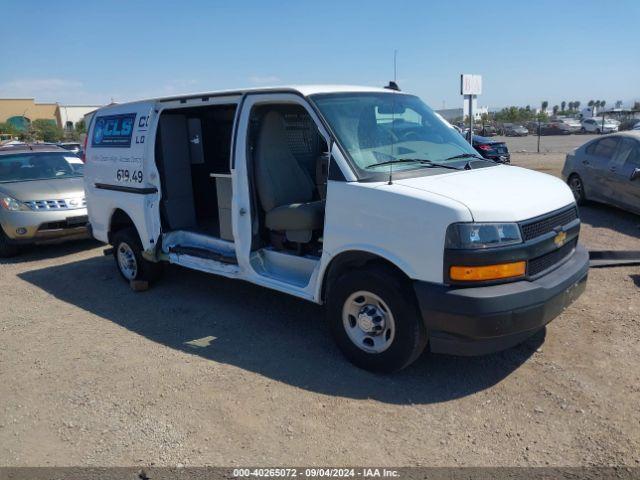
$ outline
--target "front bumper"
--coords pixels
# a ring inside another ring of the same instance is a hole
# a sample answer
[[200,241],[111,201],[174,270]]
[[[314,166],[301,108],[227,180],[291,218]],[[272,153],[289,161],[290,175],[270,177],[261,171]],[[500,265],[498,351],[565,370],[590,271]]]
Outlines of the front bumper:
[[9,243],[16,244],[33,244],[52,243],[69,240],[89,238],[87,208],[76,209],[52,211],[31,211],[1,212],[0,223]]
[[430,347],[433,352],[461,355],[481,355],[509,348],[521,342],[542,328],[557,316],[585,291],[589,265],[589,254],[580,244],[571,258],[555,270],[533,281],[520,281],[497,285],[466,288],[450,287],[423,282],[413,282],[422,316],[429,334]]

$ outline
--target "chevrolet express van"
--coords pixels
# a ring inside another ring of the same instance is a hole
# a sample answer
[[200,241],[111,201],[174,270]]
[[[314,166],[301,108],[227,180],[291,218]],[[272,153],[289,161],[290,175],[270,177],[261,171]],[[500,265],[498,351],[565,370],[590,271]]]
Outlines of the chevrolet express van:
[[90,223],[94,237],[112,245],[117,268],[124,279],[154,281],[164,262],[253,283],[326,306],[329,325],[340,349],[356,366],[375,371],[395,371],[412,363],[428,345],[431,351],[475,356],[516,345],[546,325],[586,289],[588,254],[578,243],[580,221],[572,192],[561,180],[548,175],[483,159],[455,130],[415,96],[392,89],[342,86],[306,86],[214,92],[147,100],[103,107],[93,115],[86,144],[85,186]]

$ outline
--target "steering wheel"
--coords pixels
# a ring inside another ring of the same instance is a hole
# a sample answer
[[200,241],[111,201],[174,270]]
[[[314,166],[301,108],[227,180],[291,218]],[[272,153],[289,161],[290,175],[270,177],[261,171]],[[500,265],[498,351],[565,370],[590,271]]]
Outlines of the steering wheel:
[[420,135],[417,131],[413,130],[408,130],[410,131],[404,132],[401,136],[402,141],[420,140]]

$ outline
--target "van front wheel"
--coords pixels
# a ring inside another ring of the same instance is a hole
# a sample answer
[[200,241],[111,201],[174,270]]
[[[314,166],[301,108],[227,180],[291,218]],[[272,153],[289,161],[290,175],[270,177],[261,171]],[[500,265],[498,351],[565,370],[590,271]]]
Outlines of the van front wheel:
[[162,268],[161,264],[150,262],[142,257],[142,246],[137,233],[134,228],[127,228],[117,232],[113,237],[114,257],[117,268],[123,278],[128,281],[144,281],[151,282],[155,280],[160,276]]
[[358,367],[375,372],[391,372],[399,370],[407,366],[417,359],[423,351],[427,342],[426,330],[420,317],[410,284],[390,269],[377,267],[350,271],[340,276],[330,288],[328,293],[327,310],[328,319],[332,333],[343,354]]

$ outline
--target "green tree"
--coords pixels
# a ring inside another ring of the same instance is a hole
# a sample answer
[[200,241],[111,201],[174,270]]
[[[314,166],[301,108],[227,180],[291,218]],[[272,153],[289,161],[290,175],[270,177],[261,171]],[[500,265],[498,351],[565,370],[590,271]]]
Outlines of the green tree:
[[562,101],[560,105],[562,111],[564,112],[566,108],[567,104],[567,102],[566,101]]
[[81,134],[86,133],[86,128],[85,121],[83,120],[81,120],[76,123],[74,128],[76,133],[80,135]]
[[553,114],[556,115],[557,115],[558,111],[559,111],[559,107],[558,105],[554,105],[552,109],[553,110]]
[[589,106],[587,107],[594,107],[595,104],[594,100],[590,100],[587,105]]
[[529,108],[525,108],[513,106],[503,108],[503,109],[495,114],[495,120],[499,122],[506,123],[523,123],[527,121],[531,120],[535,118],[535,113]]
[[600,108],[601,106],[604,110],[605,104],[606,106],[606,102],[605,100],[601,100],[600,103]]
[[16,127],[7,122],[3,122],[1,123],[0,124],[0,133],[5,134],[13,135],[16,136],[20,134],[19,130],[15,128]]
[[47,142],[54,142],[59,141],[65,136],[62,128],[58,127],[55,121],[46,119],[37,119],[32,122],[31,129],[33,138]]
[[541,109],[544,113],[548,107],[549,104],[547,100],[541,102]]
[[579,110],[581,102],[579,101],[574,101],[574,106],[575,110]]

